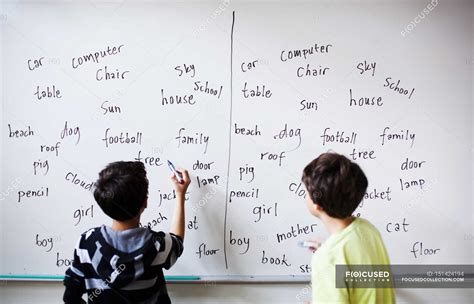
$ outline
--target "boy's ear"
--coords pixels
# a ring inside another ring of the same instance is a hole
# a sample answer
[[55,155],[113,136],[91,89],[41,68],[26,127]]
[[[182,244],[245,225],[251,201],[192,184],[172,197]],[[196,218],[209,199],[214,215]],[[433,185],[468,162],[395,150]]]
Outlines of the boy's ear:
[[323,212],[324,210],[319,204],[315,203],[313,204],[315,209],[315,210],[319,212]]
[[148,204],[148,196],[145,200],[143,207],[143,208],[147,208]]

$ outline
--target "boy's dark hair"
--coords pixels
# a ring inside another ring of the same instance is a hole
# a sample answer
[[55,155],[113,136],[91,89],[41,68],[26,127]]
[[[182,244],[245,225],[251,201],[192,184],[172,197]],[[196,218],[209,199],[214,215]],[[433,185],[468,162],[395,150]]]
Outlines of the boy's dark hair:
[[97,202],[106,215],[117,221],[123,221],[131,219],[139,215],[139,212],[148,196],[148,180],[146,176],[146,171],[143,163],[139,162],[130,162],[120,161],[111,163],[99,173],[99,177],[95,184],[94,197]]
[[307,165],[304,169],[302,178],[302,182],[304,183],[313,202],[318,204],[329,216],[342,219],[351,216],[363,198],[367,188],[368,182],[364,173],[356,163],[352,162],[344,156],[336,153],[323,153]]

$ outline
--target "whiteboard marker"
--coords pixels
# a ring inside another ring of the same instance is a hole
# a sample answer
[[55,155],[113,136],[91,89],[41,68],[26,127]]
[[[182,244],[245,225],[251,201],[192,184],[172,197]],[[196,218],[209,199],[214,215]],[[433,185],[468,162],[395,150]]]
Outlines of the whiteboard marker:
[[311,242],[307,241],[298,241],[298,244],[300,247],[311,248],[315,245]]
[[181,175],[182,174],[178,172],[175,168],[173,164],[168,160],[168,166],[172,172],[173,172],[177,179],[180,184],[183,183],[183,179]]

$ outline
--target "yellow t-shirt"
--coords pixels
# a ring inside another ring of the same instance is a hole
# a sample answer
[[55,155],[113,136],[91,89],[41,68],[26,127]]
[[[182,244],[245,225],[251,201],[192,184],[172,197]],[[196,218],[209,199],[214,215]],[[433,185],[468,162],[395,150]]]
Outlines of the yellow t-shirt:
[[312,303],[395,303],[395,296],[393,288],[335,288],[336,281],[335,277],[336,269],[335,265],[363,264],[376,265],[389,265],[390,263],[388,255],[379,231],[368,221],[357,217],[353,222],[342,231],[329,237],[326,241],[315,253],[312,258]]

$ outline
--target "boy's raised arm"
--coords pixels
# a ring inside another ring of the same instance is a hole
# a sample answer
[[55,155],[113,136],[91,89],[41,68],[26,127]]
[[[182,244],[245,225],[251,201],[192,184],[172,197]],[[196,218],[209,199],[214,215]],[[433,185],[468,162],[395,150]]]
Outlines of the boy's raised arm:
[[183,182],[179,183],[177,179],[174,175],[170,178],[175,186],[177,199],[175,207],[171,225],[170,232],[180,237],[184,240],[185,230],[185,195],[188,187],[191,181],[187,170],[180,170],[179,172],[182,174]]

